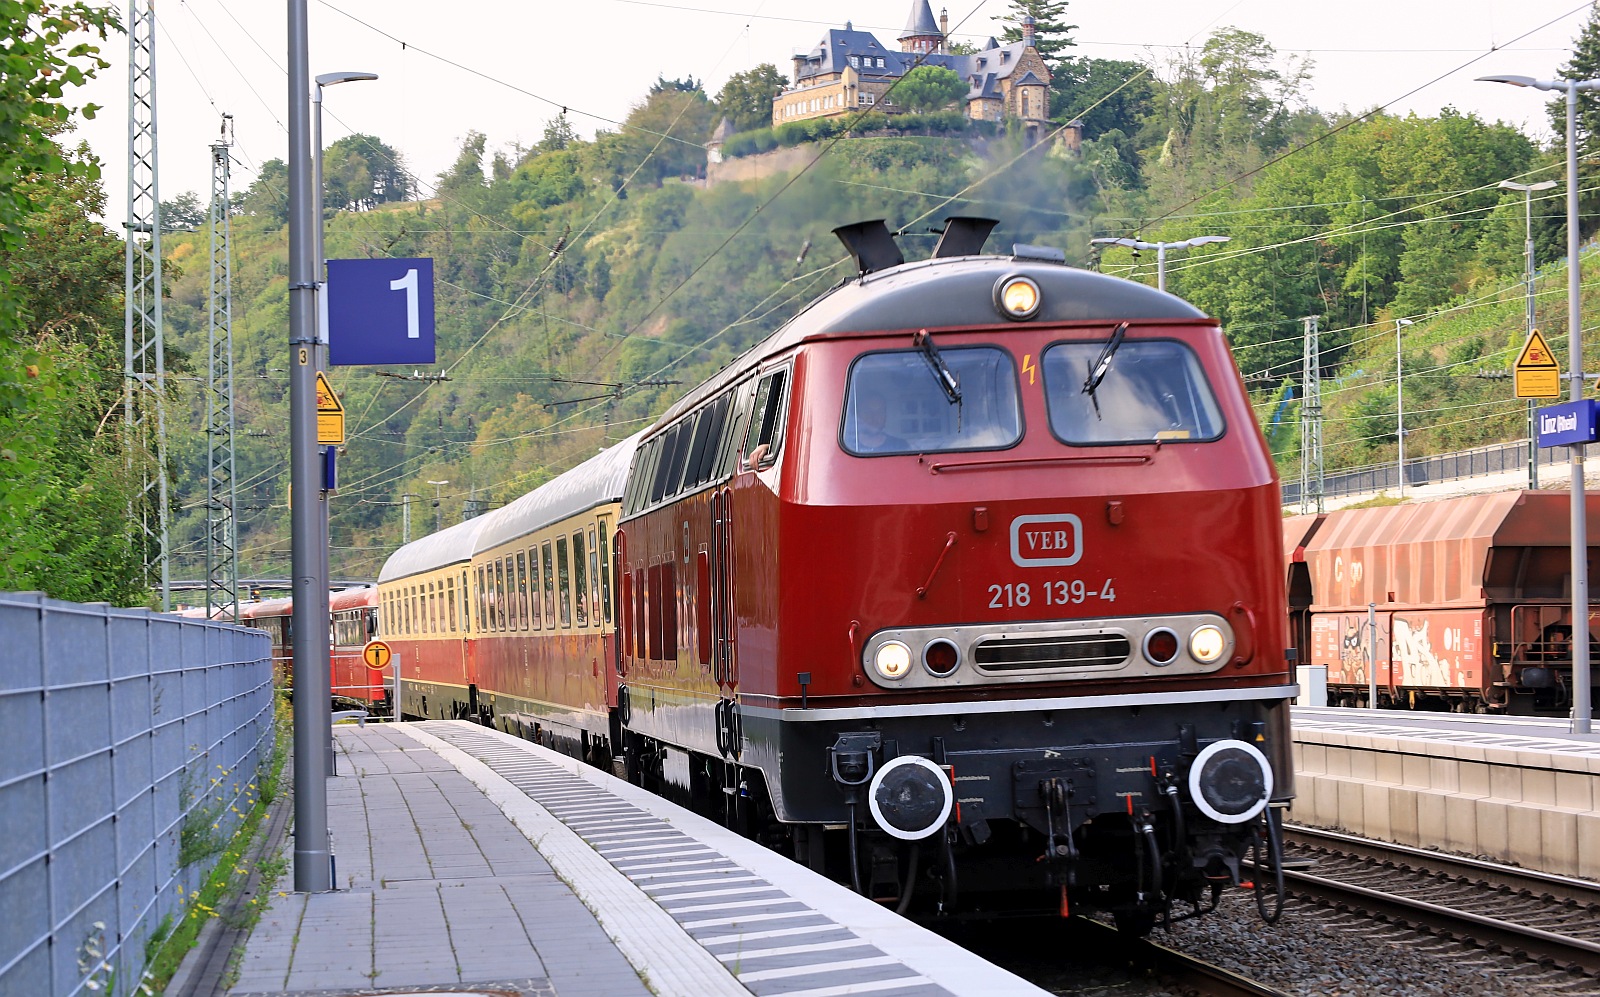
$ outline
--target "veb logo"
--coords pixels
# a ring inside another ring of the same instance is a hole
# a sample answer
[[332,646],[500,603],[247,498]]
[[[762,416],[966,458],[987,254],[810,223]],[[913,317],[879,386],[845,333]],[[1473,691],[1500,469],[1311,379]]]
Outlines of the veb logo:
[[1073,514],[1018,516],[1011,524],[1011,554],[1013,562],[1020,567],[1068,566],[1078,563],[1082,553],[1082,526],[1080,518]]

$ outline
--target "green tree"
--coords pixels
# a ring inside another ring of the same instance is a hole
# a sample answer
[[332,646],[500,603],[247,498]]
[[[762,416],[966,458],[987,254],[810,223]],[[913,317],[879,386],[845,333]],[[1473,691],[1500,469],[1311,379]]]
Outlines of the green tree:
[[[1576,145],[1580,152],[1580,231],[1585,237],[1594,232],[1600,220],[1595,213],[1600,210],[1600,193],[1594,189],[1600,174],[1592,159],[1596,138],[1600,136],[1600,95],[1595,91],[1580,91],[1577,98],[1575,119]],[[1561,68],[1559,76],[1564,79],[1585,80],[1600,78],[1600,5],[1591,6],[1590,16],[1574,41],[1571,59]],[[1565,93],[1561,93],[1547,104],[1551,127],[1557,137],[1557,145],[1564,150],[1567,132],[1567,102]]]
[[471,129],[463,141],[457,158],[450,168],[439,175],[437,189],[441,195],[458,196],[463,192],[483,189],[485,182],[482,165],[486,146],[486,136],[481,132]]
[[788,80],[770,63],[763,63],[753,69],[732,75],[716,97],[717,108],[732,121],[734,129],[739,132],[766,127],[771,124],[773,100]]
[[263,162],[255,180],[243,194],[240,200],[240,208],[243,213],[263,218],[273,227],[282,227],[288,223],[288,172],[286,163],[282,159],[274,158]]
[[170,201],[162,201],[160,205],[161,223],[165,232],[196,230],[207,222],[209,215],[209,207],[201,202],[194,191],[187,191]]
[[562,113],[546,122],[541,141],[535,149],[540,153],[564,150],[577,141],[577,136],[568,119],[564,108]]
[[1004,42],[1011,43],[1022,40],[1021,19],[1026,15],[1034,18],[1035,48],[1054,72],[1065,50],[1076,45],[1070,34],[1079,27],[1064,22],[1068,0],[1011,0],[1010,7],[1003,19],[1007,25],[1003,33]]
[[936,111],[948,107],[966,95],[969,88],[957,73],[939,66],[925,65],[914,68],[903,76],[891,93],[894,101],[914,113]]

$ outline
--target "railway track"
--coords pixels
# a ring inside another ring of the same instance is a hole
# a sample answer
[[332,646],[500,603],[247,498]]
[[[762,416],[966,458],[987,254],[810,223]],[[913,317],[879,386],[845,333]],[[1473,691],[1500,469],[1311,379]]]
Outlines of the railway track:
[[1288,890],[1301,899],[1462,942],[1570,974],[1600,977],[1600,884],[1300,826],[1286,826],[1285,879]]
[[1131,970],[1137,976],[1152,976],[1177,986],[1180,992],[1215,997],[1284,997],[1284,992],[1191,955],[1146,939],[1134,939],[1101,922],[1079,917],[1075,919],[1074,928],[1082,942],[1092,945],[1109,961],[1114,961]]

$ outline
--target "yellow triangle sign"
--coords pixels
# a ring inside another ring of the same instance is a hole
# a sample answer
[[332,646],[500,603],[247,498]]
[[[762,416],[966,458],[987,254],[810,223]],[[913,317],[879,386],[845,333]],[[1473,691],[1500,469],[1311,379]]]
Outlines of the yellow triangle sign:
[[1516,363],[1516,368],[1543,368],[1559,370],[1559,365],[1545,340],[1537,329],[1532,329]]
[[318,445],[342,445],[345,441],[345,410],[333,389],[324,372],[318,370],[316,384]]

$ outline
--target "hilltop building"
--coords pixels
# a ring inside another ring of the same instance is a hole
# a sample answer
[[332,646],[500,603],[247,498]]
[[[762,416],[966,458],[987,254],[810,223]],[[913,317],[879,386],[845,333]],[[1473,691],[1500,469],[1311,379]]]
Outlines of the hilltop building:
[[913,0],[908,23],[898,40],[900,49],[890,49],[869,32],[855,30],[849,21],[843,29],[830,29],[824,39],[808,53],[794,55],[793,82],[773,100],[773,126],[806,119],[836,117],[868,108],[892,114],[903,111],[886,91],[906,73],[920,65],[939,66],[953,71],[970,85],[963,106],[968,117],[979,120],[1019,119],[1032,138],[1042,134],[1049,114],[1050,71],[1034,46],[1035,19],[1027,15],[1021,19],[1022,41],[1002,46],[991,37],[982,51],[971,55],[950,54],[947,47],[948,12],[935,21],[928,0]]

